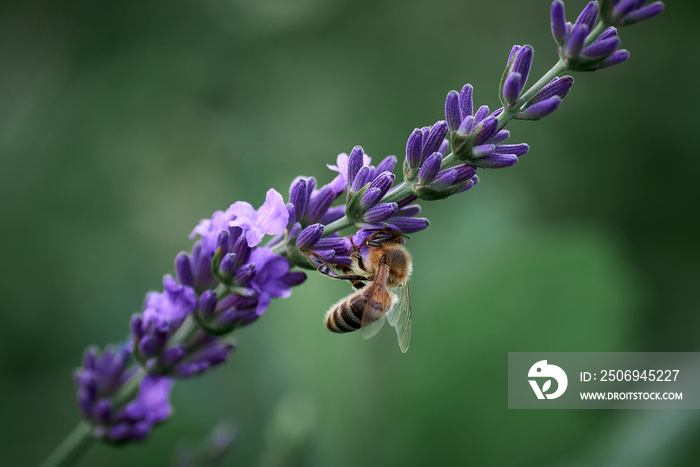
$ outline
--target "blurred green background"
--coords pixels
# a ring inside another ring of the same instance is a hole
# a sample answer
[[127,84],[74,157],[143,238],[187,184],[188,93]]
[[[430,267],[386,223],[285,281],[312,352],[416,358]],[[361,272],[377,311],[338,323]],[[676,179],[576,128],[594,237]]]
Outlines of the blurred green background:
[[[467,194],[423,205],[432,227],[409,240],[416,267],[411,284],[414,317],[412,350],[402,356],[390,330],[365,343],[358,335],[334,336],[323,327],[322,316],[330,305],[349,291],[348,286],[315,274],[288,299],[275,301],[261,320],[237,333],[239,347],[228,363],[205,376],[177,384],[171,397],[175,415],[145,443],[119,448],[94,445],[78,465],[169,465],[179,444],[201,440],[222,419],[232,420],[240,433],[227,460],[232,465],[354,466],[358,465],[689,466],[700,456],[700,411],[516,411],[507,409],[506,364],[508,351],[697,351],[700,324],[698,218],[700,160],[692,137],[697,125],[696,2],[667,1],[667,11],[651,21],[621,30],[623,45],[633,54],[627,63],[601,72],[574,74],[576,84],[556,114],[537,123],[511,122],[511,142],[527,142],[532,149],[513,169],[480,172],[482,183]],[[410,130],[442,118],[446,92],[472,82],[477,103],[497,107],[497,84],[511,45],[529,43],[536,49],[531,79],[542,75],[557,59],[549,30],[549,1],[325,1],[321,0],[57,2],[40,0],[0,5],[0,379],[0,464],[33,465],[41,461],[78,421],[71,371],[80,363],[84,346],[122,341],[146,291],[160,288],[163,274],[172,273],[175,254],[192,246],[187,236],[199,220],[239,199],[259,207],[269,186],[285,194],[295,174],[312,175],[325,184],[333,175],[324,165],[358,144],[377,159],[389,154],[402,156]],[[566,1],[571,20],[586,2]]]

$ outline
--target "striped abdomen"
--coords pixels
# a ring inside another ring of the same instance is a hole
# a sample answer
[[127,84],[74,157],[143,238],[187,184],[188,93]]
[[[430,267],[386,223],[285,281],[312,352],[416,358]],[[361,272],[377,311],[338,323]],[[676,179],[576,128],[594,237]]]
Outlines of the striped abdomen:
[[326,326],[330,331],[341,333],[354,331],[360,328],[362,323],[362,317],[364,313],[368,298],[372,290],[370,285],[339,302],[330,309],[326,316]]

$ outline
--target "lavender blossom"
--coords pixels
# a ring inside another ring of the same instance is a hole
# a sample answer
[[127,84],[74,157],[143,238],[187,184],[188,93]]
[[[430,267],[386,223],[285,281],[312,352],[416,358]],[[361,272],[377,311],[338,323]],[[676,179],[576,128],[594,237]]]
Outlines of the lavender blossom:
[[83,367],[75,371],[75,380],[78,387],[78,404],[84,418],[90,422],[93,436],[110,441],[121,441],[142,439],[146,437],[154,425],[165,420],[170,414],[168,399],[173,380],[167,377],[149,376],[142,379],[139,386],[138,395],[124,407],[117,406],[112,399],[117,392],[132,381],[138,381],[136,368],[127,366],[131,359],[131,351],[128,345],[117,348],[107,348],[100,356],[94,348],[86,350]]
[[389,155],[373,166],[371,157],[359,146],[337,156],[335,164],[327,167],[336,174],[330,182],[319,187],[314,177],[297,177],[292,181],[287,202],[274,188],[267,191],[265,202],[257,210],[242,200],[196,225],[189,237],[195,241],[191,251],[178,254],[175,261],[175,277],[164,276],[162,292],[149,292],[140,313],[132,315],[130,343],[117,348],[108,347],[101,355],[92,348],[86,352],[82,367],[75,372],[78,406],[89,429],[85,433],[105,440],[122,441],[144,439],[153,427],[170,416],[169,394],[174,381],[201,374],[226,361],[236,345],[227,336],[236,328],[253,323],[266,313],[274,298],[287,298],[308,276],[298,269],[317,270],[327,276],[339,277],[338,271],[346,271],[371,233],[388,226],[403,233],[416,233],[429,227],[428,218],[418,217],[422,210],[415,200],[437,200],[471,190],[480,180],[476,170],[511,167],[530,149],[526,143],[505,144],[511,133],[504,127],[512,120],[537,120],[555,111],[572,88],[573,77],[559,75],[565,71],[591,71],[619,64],[630,55],[619,47],[618,27],[648,19],[664,9],[660,1],[645,6],[645,0],[602,0],[600,15],[597,2],[589,2],[573,25],[566,22],[563,2],[554,0],[550,11],[551,28],[561,60],[532,86],[526,89],[534,52],[530,45],[512,47],[498,92],[503,106],[492,112],[486,104],[474,109],[472,85],[447,93],[444,120],[414,129],[407,139],[401,181],[394,174],[397,158]]

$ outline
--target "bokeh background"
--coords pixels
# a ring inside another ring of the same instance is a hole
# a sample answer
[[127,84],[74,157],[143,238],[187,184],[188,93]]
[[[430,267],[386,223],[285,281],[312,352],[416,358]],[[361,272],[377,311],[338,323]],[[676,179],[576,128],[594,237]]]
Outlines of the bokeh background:
[[[431,228],[412,237],[414,334],[411,350],[402,356],[390,330],[365,343],[358,335],[333,336],[321,324],[327,307],[349,291],[348,286],[315,274],[288,299],[275,301],[260,321],[236,333],[239,347],[228,363],[205,376],[177,384],[171,397],[175,415],[145,443],[125,447],[93,446],[78,465],[169,465],[180,445],[200,441],[223,419],[239,431],[226,465],[303,466],[410,465],[598,466],[689,466],[700,456],[700,411],[516,411],[507,409],[507,351],[697,351],[700,325],[698,215],[700,162],[694,138],[700,119],[697,115],[696,3],[668,1],[666,12],[651,21],[621,30],[623,45],[633,54],[627,63],[601,72],[576,74],[573,90],[555,114],[539,122],[511,122],[512,141],[530,143],[531,151],[512,169],[480,172],[482,183],[466,194],[423,206]],[[78,421],[71,375],[87,345],[123,341],[147,291],[159,288],[177,253],[192,246],[187,236],[199,220],[239,199],[259,207],[269,186],[285,194],[295,174],[313,175],[323,184],[334,176],[324,165],[358,144],[376,158],[403,153],[411,129],[442,119],[445,93],[472,82],[477,103],[497,107],[497,85],[512,43],[530,43],[536,50],[531,79],[543,74],[557,59],[549,30],[549,1],[243,0],[87,2],[87,0],[2,2],[0,18],[0,464],[37,465]],[[574,17],[586,2],[566,0],[568,17]]]

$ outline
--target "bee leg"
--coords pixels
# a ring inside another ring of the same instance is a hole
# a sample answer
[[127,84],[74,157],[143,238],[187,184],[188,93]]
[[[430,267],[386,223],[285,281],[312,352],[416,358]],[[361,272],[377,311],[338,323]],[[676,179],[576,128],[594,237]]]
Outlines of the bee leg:
[[[350,258],[356,260],[358,266],[361,270],[365,272],[370,272],[366,269],[360,250],[361,246],[355,245],[352,239],[352,236],[350,236],[350,241],[354,251],[350,254]],[[363,285],[355,288],[361,288],[365,286]],[[367,242],[363,243],[367,245]]]
[[315,267],[317,271],[331,278],[342,280],[347,280],[355,282],[365,281],[373,279],[361,275],[349,274],[338,274],[326,261],[321,255],[309,250],[304,250],[311,265]]

